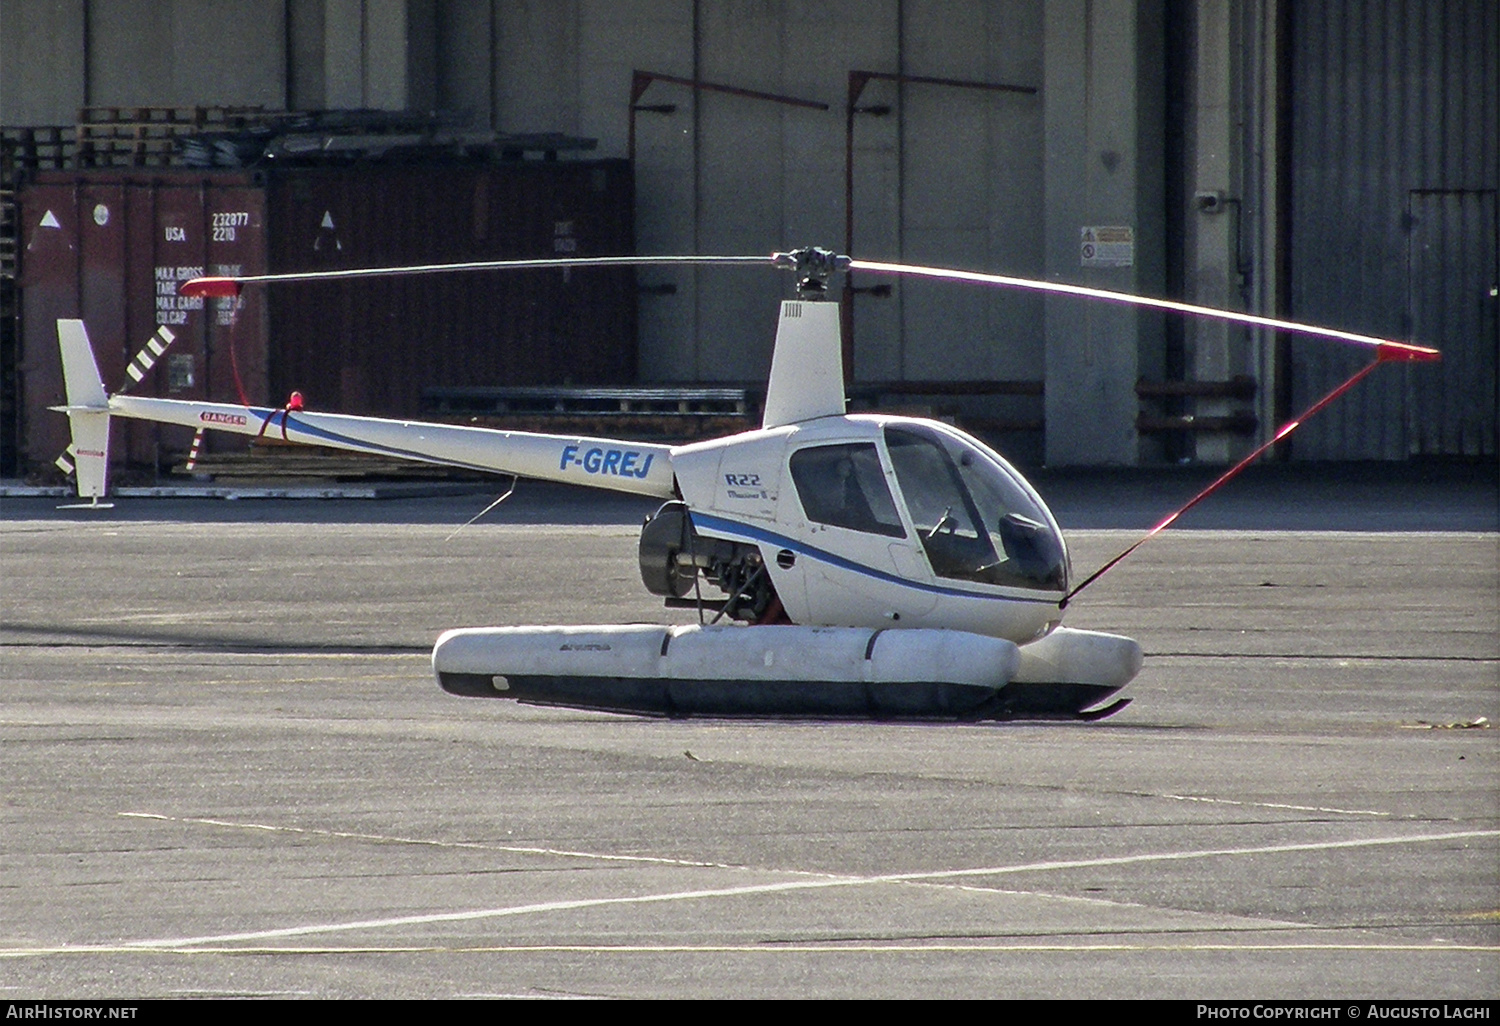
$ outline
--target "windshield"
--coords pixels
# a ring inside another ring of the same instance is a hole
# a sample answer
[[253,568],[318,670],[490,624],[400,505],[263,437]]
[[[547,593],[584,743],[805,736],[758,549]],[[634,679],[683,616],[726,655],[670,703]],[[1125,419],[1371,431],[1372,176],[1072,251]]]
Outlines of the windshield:
[[911,517],[934,571],[940,576],[997,585],[1067,592],[1067,564],[1064,546],[1046,514],[1010,473],[978,447],[945,433],[913,425],[887,426],[885,436],[893,469]]

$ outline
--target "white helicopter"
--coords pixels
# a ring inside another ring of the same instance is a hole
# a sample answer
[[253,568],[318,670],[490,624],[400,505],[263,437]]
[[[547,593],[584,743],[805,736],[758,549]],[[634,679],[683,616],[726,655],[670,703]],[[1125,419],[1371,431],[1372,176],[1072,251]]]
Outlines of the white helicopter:
[[697,606],[700,624],[459,628],[441,634],[432,653],[435,678],[449,693],[651,715],[790,716],[914,719],[1098,719],[1119,711],[1131,700],[1112,697],[1139,672],[1143,652],[1132,638],[1060,626],[1069,599],[1131,550],[1077,585],[1058,523],[1031,485],[1000,454],[950,425],[912,417],[846,414],[838,303],[825,300],[830,275],[849,270],[940,278],[1139,305],[1317,336],[1373,348],[1377,358],[1153,530],[1160,530],[1384,361],[1437,359],[1437,350],[1327,328],[1034,279],[859,260],[812,248],[764,257],[608,257],[505,261],[198,279],[183,283],[184,295],[235,296],[244,285],[471,270],[671,264],[767,264],[796,271],[799,299],[782,302],[760,430],[679,446],[309,412],[295,395],[281,408],[106,394],[82,321],[58,321],[66,391],[79,495],[95,504],[105,493],[111,416],[218,430],[657,497],[665,501],[643,526],[638,555],[644,585],[672,606]]

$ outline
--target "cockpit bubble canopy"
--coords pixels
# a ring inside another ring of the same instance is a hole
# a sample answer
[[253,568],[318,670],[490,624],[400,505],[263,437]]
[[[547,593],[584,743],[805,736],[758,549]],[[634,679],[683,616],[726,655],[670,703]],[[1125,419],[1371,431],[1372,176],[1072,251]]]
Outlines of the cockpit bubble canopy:
[[1067,593],[1068,561],[1063,539],[1048,511],[1002,460],[965,438],[922,425],[892,423],[883,430],[887,449],[906,508],[936,575],[992,585]]

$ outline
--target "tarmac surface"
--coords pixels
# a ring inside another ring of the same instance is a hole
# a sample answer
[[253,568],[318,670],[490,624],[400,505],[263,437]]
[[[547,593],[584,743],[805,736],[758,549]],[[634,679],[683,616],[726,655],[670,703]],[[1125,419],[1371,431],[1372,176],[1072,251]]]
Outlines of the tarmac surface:
[[[1430,468],[1267,468],[1189,515],[1079,597],[1066,622],[1135,636],[1147,652],[1128,710],[1094,724],[920,725],[635,718],[448,696],[430,678],[429,649],[441,629],[474,624],[684,622],[640,587],[634,541],[648,503],[527,484],[483,521],[452,535],[495,495],[362,501],[130,499],[105,512],[56,511],[54,498],[0,500],[0,999],[202,997],[932,997],[1456,999],[1500,998],[1500,693],[1500,550],[1493,467]],[[1039,475],[1039,485],[1067,529],[1076,573],[1091,571],[1202,482],[1202,473]]]

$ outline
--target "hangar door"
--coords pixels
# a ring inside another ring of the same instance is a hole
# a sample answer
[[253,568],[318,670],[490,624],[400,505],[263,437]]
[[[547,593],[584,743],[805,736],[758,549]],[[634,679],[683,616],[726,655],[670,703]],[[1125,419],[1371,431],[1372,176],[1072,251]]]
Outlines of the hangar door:
[[[1496,194],[1500,189],[1500,5],[1493,0],[1300,0],[1289,7],[1291,137],[1288,293],[1292,317],[1390,338],[1412,337],[1445,350],[1444,362],[1384,368],[1306,425],[1291,444],[1298,460],[1403,459],[1413,454],[1470,456],[1495,454],[1495,308],[1488,289],[1495,284]],[[1300,411],[1354,372],[1368,356],[1294,340],[1290,353],[1291,412]]]
[[1500,261],[1497,257],[1496,191],[1415,191],[1410,194],[1407,218],[1410,320],[1413,337],[1443,350],[1441,364],[1410,374],[1408,448],[1411,454],[1495,455],[1497,451],[1497,349],[1500,345],[1496,311],[1500,311]]

